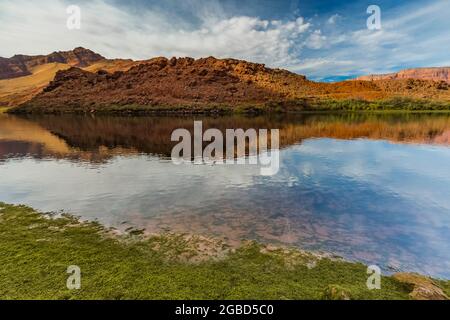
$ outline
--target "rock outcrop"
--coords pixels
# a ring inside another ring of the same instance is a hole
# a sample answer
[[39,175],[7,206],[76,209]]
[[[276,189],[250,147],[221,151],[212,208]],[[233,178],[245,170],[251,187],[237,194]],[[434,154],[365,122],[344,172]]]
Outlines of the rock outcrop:
[[439,286],[432,279],[418,274],[410,273],[398,273],[393,275],[393,278],[402,283],[412,286],[412,290],[410,294],[411,299],[418,300],[449,300],[449,298]]
[[300,90],[304,84],[309,83],[304,76],[299,75],[283,70],[266,68],[263,64],[259,64],[233,59],[217,59],[212,57],[199,59],[188,58],[170,59],[159,57],[144,62],[124,72],[120,71],[109,73],[103,70],[95,72],[90,72],[74,67],[57,73],[53,81],[37,96],[24,105],[46,105],[46,108],[55,109],[61,106],[69,106],[74,109],[89,111],[110,105],[121,106],[127,105],[148,106],[168,106],[225,105],[263,104],[268,101],[283,100],[291,94]]
[[117,71],[112,73],[102,70],[91,72],[74,67],[57,73],[53,81],[36,97],[16,108],[12,112],[30,112],[49,113],[72,112],[79,113],[103,111],[134,112],[144,111],[148,112],[175,111],[180,112],[213,111],[251,106],[257,108],[302,108],[303,101],[354,99],[376,100],[402,97],[450,100],[448,85],[428,80],[413,80],[347,81],[335,83],[323,83],[310,81],[303,76],[285,70],[268,68],[262,64],[233,59],[218,59],[211,57],[198,59],[188,58],[168,58],[159,57],[144,61],[126,71]]

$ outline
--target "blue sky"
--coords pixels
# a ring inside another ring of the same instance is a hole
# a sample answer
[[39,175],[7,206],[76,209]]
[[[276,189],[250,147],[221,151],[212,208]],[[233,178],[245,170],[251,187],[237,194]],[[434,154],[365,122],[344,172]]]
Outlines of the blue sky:
[[[280,67],[305,75],[310,79],[326,81],[345,79],[365,74],[391,72],[410,67],[450,66],[450,0],[375,1],[285,0],[222,0],[130,0],[126,1],[110,0],[43,0],[39,1],[23,0],[0,0],[0,37],[1,41],[0,56],[8,57],[17,53],[30,54],[43,54],[58,50],[70,50],[77,46],[84,46],[100,53],[109,58],[145,59],[156,56],[230,57],[263,63],[271,67]],[[67,30],[67,5],[78,5],[81,10],[81,30]],[[376,4],[381,8],[381,30],[367,30],[368,6]]]

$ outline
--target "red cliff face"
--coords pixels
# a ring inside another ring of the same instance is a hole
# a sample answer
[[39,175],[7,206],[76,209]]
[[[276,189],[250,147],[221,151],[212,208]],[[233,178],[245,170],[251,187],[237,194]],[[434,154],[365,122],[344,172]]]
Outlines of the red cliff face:
[[429,80],[436,81],[444,81],[450,83],[450,67],[435,67],[433,68],[421,68],[409,69],[403,70],[397,73],[373,75],[362,76],[356,79],[359,80],[365,80],[369,81],[378,80],[386,80],[409,79]]
[[78,67],[86,67],[94,63],[105,59],[104,57],[88,49],[79,47],[69,51],[54,52],[48,55],[29,56],[25,55],[16,55],[10,58],[0,58],[0,79],[6,79],[15,78],[31,74],[30,69],[37,66],[49,63],[63,63]]

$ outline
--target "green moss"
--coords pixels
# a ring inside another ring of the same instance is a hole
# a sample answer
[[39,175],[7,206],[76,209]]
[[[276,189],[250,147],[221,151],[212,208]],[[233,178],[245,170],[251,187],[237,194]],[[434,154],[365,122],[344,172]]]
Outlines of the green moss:
[[[321,299],[330,285],[345,288],[345,292],[353,299],[407,299],[410,289],[390,277],[383,277],[381,290],[369,291],[366,287],[366,267],[362,264],[337,261],[294,250],[281,250],[269,251],[252,241],[235,250],[223,250],[227,254],[198,260],[194,259],[199,253],[198,247],[181,235],[164,235],[145,238],[139,232],[117,237],[96,222],[81,223],[74,217],[66,215],[57,218],[42,214],[24,206],[14,206],[0,203],[0,285],[0,298],[5,299],[220,299]],[[80,290],[67,290],[66,285],[68,275],[66,271],[69,264],[81,267],[82,277]],[[314,266],[308,265],[306,261],[314,261]],[[448,286],[448,282],[443,282],[443,286]],[[217,248],[226,248],[224,244]]]

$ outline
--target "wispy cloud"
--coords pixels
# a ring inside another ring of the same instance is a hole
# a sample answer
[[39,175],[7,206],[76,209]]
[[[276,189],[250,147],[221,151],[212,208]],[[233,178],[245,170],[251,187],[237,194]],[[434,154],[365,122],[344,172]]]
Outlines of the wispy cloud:
[[186,56],[199,57],[213,55],[219,57],[232,57],[267,63],[273,66],[286,66],[298,61],[300,50],[310,24],[300,17],[290,21],[274,20],[267,20],[256,17],[244,16],[227,17],[204,11],[198,13],[196,24],[188,21],[148,9],[137,13],[120,8],[104,1],[98,0],[81,5],[82,30],[69,30],[65,28],[67,15],[65,11],[67,4],[62,1],[45,0],[37,2],[16,0],[0,2],[0,9],[4,26],[0,32],[2,42],[1,55],[11,55],[15,53],[44,53],[59,49],[69,49],[80,45],[88,47],[110,57],[125,57],[139,59],[144,59],[155,56]]
[[367,73],[390,72],[406,67],[448,64],[450,48],[450,3],[440,0],[410,1],[387,8],[382,7],[382,30],[372,32],[366,28],[366,7],[359,2],[350,5],[342,3],[344,10],[323,13],[309,17],[302,16],[302,10],[283,19],[270,18],[270,11],[263,18],[246,9],[245,14],[228,11],[220,1],[207,1],[191,0],[177,4],[155,0],[150,3],[164,3],[165,6],[147,5],[138,7],[105,0],[78,1],[82,11],[82,29],[69,31],[66,27],[67,5],[75,3],[64,0],[1,0],[0,5],[1,40],[0,56],[10,56],[17,53],[40,54],[60,50],[70,50],[77,46],[84,46],[111,58],[119,57],[123,58],[146,59],[155,56],[188,56],[197,57],[210,56],[239,58],[264,63],[273,67],[281,67],[305,74],[312,79],[344,78]]
[[322,33],[327,38],[327,44],[321,47],[321,51],[307,54],[315,60],[321,62],[314,68],[310,67],[311,62],[306,59],[304,65],[295,66],[297,71],[310,73],[314,79],[323,79],[331,76],[344,78],[364,74],[394,72],[402,68],[428,66],[441,66],[448,65],[448,52],[450,52],[450,3],[446,1],[432,1],[427,4],[414,2],[408,3],[391,10],[384,11],[381,6],[382,18],[382,30],[368,30],[365,26],[365,21],[360,21],[360,25],[347,25],[335,26],[330,34]]
[[329,19],[328,17],[327,23],[331,25],[333,25],[337,23],[337,21],[342,17],[338,14],[336,14],[332,15]]

